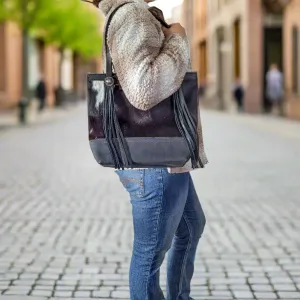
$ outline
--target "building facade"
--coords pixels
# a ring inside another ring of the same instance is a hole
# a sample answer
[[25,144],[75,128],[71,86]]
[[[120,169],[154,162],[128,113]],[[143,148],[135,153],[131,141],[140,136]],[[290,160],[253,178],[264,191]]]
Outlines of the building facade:
[[191,59],[193,70],[198,71],[198,79],[200,84],[205,84],[207,79],[208,61],[207,33],[207,0],[185,0],[182,5],[182,23],[186,30],[189,38],[191,49]]
[[[223,110],[230,110],[236,108],[232,98],[232,87],[237,78],[241,81],[246,91],[245,100],[245,110],[250,113],[258,113],[268,110],[268,102],[266,98],[266,87],[265,76],[271,64],[275,62],[285,74],[286,64],[290,57],[290,51],[285,51],[286,38],[284,40],[286,24],[299,23],[295,9],[300,3],[295,0],[293,4],[288,0],[190,0],[184,0],[183,5],[183,23],[190,38],[193,68],[199,72],[199,81],[206,83],[206,102],[211,107]],[[293,100],[296,106],[298,101]],[[291,96],[294,100],[295,96]]]
[[286,111],[288,117],[296,119],[300,119],[300,1],[294,0],[289,3],[285,10],[284,17],[284,73],[285,77],[286,97]]
[[[22,95],[22,35],[20,29],[14,24],[10,22],[0,23],[0,110],[14,108],[18,103]],[[26,79],[29,90],[33,91],[41,74],[43,75],[47,88],[47,104],[50,106],[54,105],[55,99],[55,91],[59,84],[60,78],[59,74],[60,70],[60,54],[57,48],[53,46],[47,46],[42,41],[29,38],[28,45],[28,72]],[[100,53],[99,57],[89,62],[81,60],[77,55],[69,51],[66,51],[62,67],[61,85],[66,90],[76,94],[76,96],[81,98],[85,96],[85,77],[88,72],[101,72],[101,60]]]
[[21,94],[21,89],[22,81],[21,77],[22,71],[20,67],[22,62],[21,61],[21,33],[14,24],[10,23],[2,23],[0,26],[0,109],[6,108],[15,104],[16,104]]
[[208,36],[209,58],[208,85],[207,96],[214,105],[221,110],[233,108],[234,104],[232,100],[232,86],[236,79],[241,79],[246,91],[245,106],[246,111],[253,113],[261,112],[262,108],[263,83],[264,73],[262,52],[263,46],[263,8],[261,0],[210,0],[207,7],[208,21]]

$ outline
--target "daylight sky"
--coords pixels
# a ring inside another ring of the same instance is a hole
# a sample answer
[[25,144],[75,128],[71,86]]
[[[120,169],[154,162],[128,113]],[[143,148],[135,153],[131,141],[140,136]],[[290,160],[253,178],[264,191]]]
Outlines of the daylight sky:
[[166,19],[167,18],[171,17],[171,11],[173,7],[178,5],[182,3],[182,0],[158,0],[154,2],[153,1],[152,5],[156,6],[163,10]]

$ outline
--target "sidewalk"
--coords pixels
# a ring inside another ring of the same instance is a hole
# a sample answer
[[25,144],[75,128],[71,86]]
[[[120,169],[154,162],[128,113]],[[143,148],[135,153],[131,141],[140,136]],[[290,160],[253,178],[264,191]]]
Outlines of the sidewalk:
[[68,105],[63,107],[55,108],[57,107],[51,108],[46,108],[43,112],[39,113],[36,104],[34,103],[28,108],[27,115],[27,120],[26,125],[20,124],[19,119],[19,111],[17,108],[13,110],[5,112],[0,112],[0,130],[12,128],[22,126],[28,126],[44,123],[58,119],[59,119],[67,115],[71,112],[87,104],[84,100],[76,103],[72,103],[72,105]]
[[278,135],[287,138],[295,139],[300,140],[300,134],[299,130],[300,122],[296,120],[292,120],[287,118],[281,117],[274,115],[266,115],[260,114],[256,115],[246,114],[231,114],[236,121],[254,126],[263,131]]

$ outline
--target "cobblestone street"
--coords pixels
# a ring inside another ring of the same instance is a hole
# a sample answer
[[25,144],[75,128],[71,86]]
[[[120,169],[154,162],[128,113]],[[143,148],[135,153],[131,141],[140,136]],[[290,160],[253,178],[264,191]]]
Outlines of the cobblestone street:
[[[0,300],[89,299],[129,299],[128,284],[128,271],[132,238],[131,209],[128,197],[112,170],[102,168],[95,163],[88,145],[87,134],[86,108],[81,106],[62,119],[32,127],[0,131]],[[192,296],[195,300],[252,299],[300,299],[300,124],[270,117],[234,115],[205,111],[203,115],[206,149],[210,162],[206,169],[194,172],[193,176],[207,217],[207,224],[197,257]],[[165,288],[165,267],[160,278]]]

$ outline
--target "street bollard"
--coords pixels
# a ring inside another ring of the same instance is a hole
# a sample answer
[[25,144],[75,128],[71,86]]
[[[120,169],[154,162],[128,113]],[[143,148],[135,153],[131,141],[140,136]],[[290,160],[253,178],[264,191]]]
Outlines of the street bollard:
[[28,100],[25,98],[21,98],[21,99],[19,103],[19,122],[24,125],[27,123],[27,116]]

